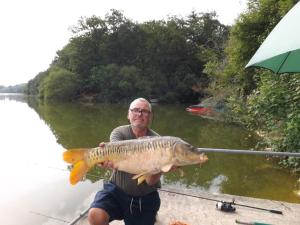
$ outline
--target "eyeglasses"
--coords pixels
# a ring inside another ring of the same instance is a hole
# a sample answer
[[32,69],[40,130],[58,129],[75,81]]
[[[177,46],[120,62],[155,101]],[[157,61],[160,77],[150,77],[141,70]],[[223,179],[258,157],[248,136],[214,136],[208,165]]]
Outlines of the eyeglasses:
[[134,108],[129,110],[134,114],[137,115],[140,113],[143,115],[148,115],[152,112],[151,111],[144,109]]

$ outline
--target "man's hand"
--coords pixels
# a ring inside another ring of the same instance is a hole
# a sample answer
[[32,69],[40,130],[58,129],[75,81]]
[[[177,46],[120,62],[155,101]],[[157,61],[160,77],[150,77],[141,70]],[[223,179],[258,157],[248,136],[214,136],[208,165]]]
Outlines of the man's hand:
[[[112,161],[107,160],[101,163],[98,163],[97,166],[101,168],[115,170],[113,169],[117,169],[117,167],[115,167]],[[104,141],[103,143],[102,141],[99,145],[99,147],[103,148],[105,145]]]

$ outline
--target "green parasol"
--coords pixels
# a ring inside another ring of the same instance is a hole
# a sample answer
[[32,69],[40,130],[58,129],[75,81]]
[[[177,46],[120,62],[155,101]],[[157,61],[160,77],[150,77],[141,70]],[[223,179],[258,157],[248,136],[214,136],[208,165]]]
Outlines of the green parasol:
[[245,68],[253,66],[258,67],[263,67],[271,70],[276,73],[283,73],[300,72],[300,2],[298,2],[281,20],[275,27],[262,44],[251,59],[246,66]]

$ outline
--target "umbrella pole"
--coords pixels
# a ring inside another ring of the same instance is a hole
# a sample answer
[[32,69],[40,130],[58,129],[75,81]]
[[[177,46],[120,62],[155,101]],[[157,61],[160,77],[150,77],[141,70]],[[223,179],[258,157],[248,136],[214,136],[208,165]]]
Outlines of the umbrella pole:
[[217,153],[236,154],[241,154],[256,155],[275,156],[285,156],[296,157],[300,157],[300,153],[292,152],[282,152],[264,151],[245,150],[227,149],[208,148],[197,148],[200,152],[207,153]]

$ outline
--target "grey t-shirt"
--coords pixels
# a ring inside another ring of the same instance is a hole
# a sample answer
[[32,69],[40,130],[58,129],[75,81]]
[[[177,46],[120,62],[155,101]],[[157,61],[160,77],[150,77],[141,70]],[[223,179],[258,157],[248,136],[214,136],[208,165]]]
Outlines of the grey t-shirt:
[[[115,184],[120,188],[126,193],[129,195],[136,196],[143,196],[150,193],[154,191],[161,186],[160,180],[155,186],[150,186],[145,182],[139,185],[137,185],[137,180],[133,180],[132,177],[135,175],[126,172],[115,170],[114,171],[111,178],[110,179],[111,182]],[[136,137],[133,132],[131,126],[132,125],[125,125],[115,128],[111,133],[110,138],[110,142],[120,141],[123,140],[136,139]],[[149,129],[146,136],[160,136],[157,133],[150,129]]]

